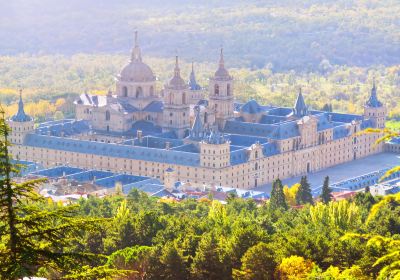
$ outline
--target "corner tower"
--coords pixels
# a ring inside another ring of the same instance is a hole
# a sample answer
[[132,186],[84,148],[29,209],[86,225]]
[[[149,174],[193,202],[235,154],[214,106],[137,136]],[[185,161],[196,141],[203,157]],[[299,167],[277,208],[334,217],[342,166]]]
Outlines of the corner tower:
[[20,90],[19,95],[18,112],[8,120],[8,124],[11,129],[10,138],[10,142],[14,144],[20,145],[23,144],[25,136],[29,133],[33,131],[34,131],[34,123],[33,118],[26,114],[24,110],[24,104],[22,98],[22,90]]
[[174,131],[177,135],[179,139],[185,137],[190,127],[190,108],[187,95],[189,89],[187,85],[180,75],[180,70],[178,62],[178,56],[176,56],[176,60],[174,72],[174,75],[167,85],[165,87],[164,99],[163,122],[163,132]]
[[215,73],[214,77],[210,78],[209,91],[209,108],[215,112],[215,120],[218,127],[221,131],[224,128],[226,121],[234,117],[234,107],[233,84],[233,79],[225,68],[224,61],[223,53],[223,49],[221,48],[220,56],[219,67]]
[[377,90],[376,85],[374,79],[373,85],[369,98],[364,107],[364,116],[368,118],[372,121],[372,126],[375,128],[379,128],[381,129],[385,127],[385,123],[387,111],[385,106],[378,100],[377,95]]

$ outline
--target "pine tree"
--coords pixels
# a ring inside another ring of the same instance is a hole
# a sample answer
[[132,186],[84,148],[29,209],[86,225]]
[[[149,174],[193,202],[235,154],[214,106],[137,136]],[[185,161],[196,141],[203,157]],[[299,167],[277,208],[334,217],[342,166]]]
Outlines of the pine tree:
[[329,186],[329,176],[326,176],[324,180],[323,186],[322,188],[321,199],[324,204],[328,204],[332,199],[332,195],[331,193],[332,191],[330,187]]
[[308,183],[306,175],[301,178],[300,185],[300,186],[297,193],[296,194],[296,201],[298,205],[301,205],[309,203],[309,204],[313,204],[313,197],[312,197],[310,184]]
[[169,279],[173,280],[176,279],[188,279],[188,272],[185,260],[181,253],[172,242],[169,242],[163,247],[160,258],[160,261],[162,265],[162,270],[160,278],[168,280]]
[[273,210],[278,209],[282,209],[286,210],[289,208],[288,207],[284,193],[282,183],[280,179],[278,179],[273,182],[273,183],[270,200],[270,208]]
[[92,255],[74,251],[72,244],[81,234],[84,230],[94,229],[94,220],[80,219],[74,216],[76,207],[72,206],[65,207],[63,206],[49,205],[44,198],[37,194],[35,190],[44,180],[31,180],[20,183],[15,182],[12,177],[18,174],[21,167],[13,162],[9,150],[10,145],[8,138],[10,131],[4,116],[4,112],[1,112],[0,119],[0,228],[1,235],[0,244],[0,279],[19,279],[25,276],[34,276],[40,267],[48,266],[64,275],[68,272],[73,272],[74,267],[80,267]]
[[225,268],[223,263],[221,262],[220,257],[217,239],[213,233],[209,234],[204,234],[200,242],[193,261],[191,269],[191,278],[200,280],[213,279],[225,279],[227,275],[224,275]]

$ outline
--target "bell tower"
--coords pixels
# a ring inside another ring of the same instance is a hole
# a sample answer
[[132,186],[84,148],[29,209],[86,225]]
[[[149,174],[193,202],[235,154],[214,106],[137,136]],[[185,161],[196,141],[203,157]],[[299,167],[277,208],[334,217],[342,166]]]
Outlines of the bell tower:
[[220,56],[219,67],[212,78],[210,79],[209,90],[209,106],[210,110],[214,110],[215,114],[215,121],[219,129],[223,130],[224,127],[227,120],[234,118],[234,107],[233,84],[233,79],[225,68],[224,62],[223,49],[221,48]]
[[387,111],[385,106],[378,100],[377,95],[377,90],[376,85],[374,79],[373,85],[369,98],[364,107],[364,116],[368,118],[372,121],[372,126],[375,128],[379,128],[381,129],[385,127],[385,123]]
[[180,74],[180,70],[178,62],[178,56],[176,56],[176,60],[174,72],[174,75],[167,85],[165,87],[164,101],[163,120],[163,132],[173,131],[177,134],[178,138],[184,138],[186,134],[190,127],[190,109],[188,97],[189,87],[181,77]]

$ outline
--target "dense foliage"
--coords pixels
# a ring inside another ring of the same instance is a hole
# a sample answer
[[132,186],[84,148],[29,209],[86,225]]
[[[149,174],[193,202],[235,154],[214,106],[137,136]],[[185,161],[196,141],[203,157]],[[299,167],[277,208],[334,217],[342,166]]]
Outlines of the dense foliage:
[[136,271],[129,279],[307,279],[388,279],[394,279],[400,261],[398,253],[400,238],[400,195],[382,198],[373,198],[369,193],[360,193],[351,201],[330,202],[326,204],[318,203],[314,206],[307,205],[299,209],[271,209],[269,203],[258,205],[253,201],[231,197],[227,205],[223,205],[217,201],[204,200],[200,203],[189,199],[178,203],[172,203],[153,198],[134,190],[126,198],[117,196],[102,198],[93,197],[78,202],[80,215],[92,218],[110,218],[94,232],[87,232],[78,244],[84,252],[100,253],[108,256],[107,267],[117,269],[126,269]]

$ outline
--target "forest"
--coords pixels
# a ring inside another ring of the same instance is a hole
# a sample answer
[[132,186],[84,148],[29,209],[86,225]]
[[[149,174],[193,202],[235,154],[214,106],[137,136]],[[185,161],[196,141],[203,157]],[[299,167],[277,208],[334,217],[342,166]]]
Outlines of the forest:
[[37,55],[46,54],[59,54],[70,55],[78,53],[103,53],[118,54],[125,53],[132,44],[134,29],[139,30],[141,45],[148,55],[159,57],[173,57],[176,52],[189,60],[194,58],[200,62],[214,62],[213,54],[220,46],[224,46],[233,66],[260,69],[267,67],[276,72],[293,70],[302,72],[319,71],[327,61],[333,65],[346,65],[352,67],[369,67],[373,65],[393,66],[400,63],[400,2],[396,0],[263,0],[213,0],[209,1],[185,0],[159,1],[121,0],[110,1],[104,0],[28,0],[1,1],[0,34],[0,55],[14,55],[24,53]]
[[18,171],[23,167],[10,160],[8,137],[9,131],[3,114],[0,120],[0,234],[0,279],[20,279],[25,276],[37,276],[52,279],[225,279],[245,280],[256,279],[291,280],[298,279],[333,280],[400,279],[400,194],[381,197],[373,197],[367,188],[348,200],[332,201],[329,178],[325,179],[321,197],[313,199],[307,178],[303,177],[298,185],[289,189],[283,186],[279,179],[274,182],[270,200],[258,201],[230,196],[226,205],[210,197],[198,200],[188,199],[180,201],[168,198],[150,197],[136,189],[131,190],[126,197],[117,193],[101,198],[94,196],[64,205],[42,197],[35,192],[38,187],[46,183],[43,179],[25,180],[18,176]]

